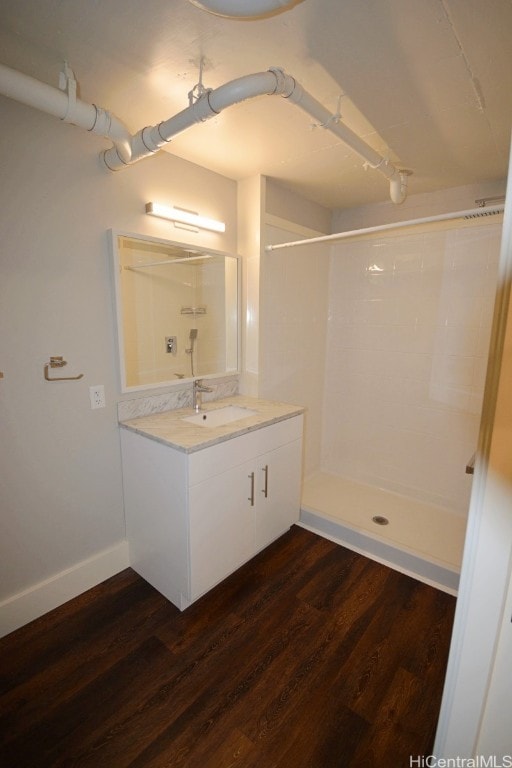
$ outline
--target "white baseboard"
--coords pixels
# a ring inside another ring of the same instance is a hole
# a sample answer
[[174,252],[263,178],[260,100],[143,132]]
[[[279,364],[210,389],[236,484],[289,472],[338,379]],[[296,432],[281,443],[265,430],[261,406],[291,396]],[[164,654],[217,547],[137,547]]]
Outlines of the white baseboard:
[[458,595],[459,572],[394,545],[379,540],[340,522],[332,521],[302,507],[301,515],[298,525],[308,530],[413,578],[454,596]]
[[130,566],[127,540],[118,544],[60,573],[0,602],[0,638],[13,631],[93,587],[124,569]]

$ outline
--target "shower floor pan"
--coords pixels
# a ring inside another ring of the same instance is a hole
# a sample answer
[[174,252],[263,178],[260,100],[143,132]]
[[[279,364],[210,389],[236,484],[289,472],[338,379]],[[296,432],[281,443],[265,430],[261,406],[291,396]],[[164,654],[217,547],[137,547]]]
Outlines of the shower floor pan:
[[[323,472],[316,472],[304,481],[299,525],[399,571],[451,594],[457,593],[466,525],[465,518],[447,510],[393,493]],[[373,517],[385,519],[376,523]]]

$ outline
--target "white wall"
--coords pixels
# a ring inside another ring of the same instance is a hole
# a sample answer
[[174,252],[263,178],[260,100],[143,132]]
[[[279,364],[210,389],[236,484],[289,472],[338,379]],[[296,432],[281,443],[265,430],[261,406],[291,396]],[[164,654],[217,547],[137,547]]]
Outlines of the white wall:
[[332,212],[319,204],[306,199],[294,192],[281,186],[273,179],[265,178],[265,189],[264,210],[266,215],[290,222],[297,226],[301,226],[310,230],[310,236],[317,234],[327,234],[331,232],[331,224]]
[[496,286],[502,216],[482,219],[403,230],[342,242],[332,247],[329,286],[329,323],[325,388],[322,468],[329,472],[381,487],[466,514],[472,483],[464,468],[476,449]]
[[265,178],[259,175],[241,181],[238,185],[237,205],[238,213],[238,254],[243,258],[242,285],[242,304],[243,308],[242,323],[242,374],[240,378],[240,392],[249,396],[258,396],[259,354],[259,332],[260,316],[259,312],[260,292],[260,259],[262,224],[262,214],[265,204]]
[[496,196],[505,194],[506,179],[459,187],[449,188],[432,193],[414,194],[414,174],[410,179],[408,196],[402,204],[397,205],[388,200],[378,204],[371,204],[352,209],[338,210],[333,213],[333,232],[338,232],[370,226],[402,221],[475,208],[477,199]]
[[[301,248],[268,252],[262,251],[260,270],[260,349],[259,390],[260,396],[299,404],[305,406],[304,451],[303,474],[307,475],[319,467],[321,454],[323,393],[326,342],[329,251],[323,246],[308,245]],[[331,212],[323,207],[279,186],[274,180],[266,179],[264,197],[261,202],[264,212],[264,245],[292,241],[329,233]]]
[[[323,397],[326,344],[328,276],[329,272],[329,255],[326,247],[310,245],[295,249],[288,249],[267,253],[262,256],[260,341],[261,345],[260,393],[262,397],[305,405],[304,458],[303,474],[307,475],[319,467],[321,454]],[[267,225],[266,234],[269,244],[298,239],[295,232]]]
[[[113,175],[101,168],[97,154],[108,145],[104,140],[6,99],[0,99],[2,129],[0,135],[1,299],[0,369],[6,377],[0,380],[0,420],[3,428],[0,446],[0,601],[11,597],[124,542],[124,526],[116,406],[119,390],[116,360],[106,230],[112,228],[204,245],[223,251],[236,252],[236,183],[163,153]],[[144,215],[144,204],[151,199],[176,204],[227,221],[226,235],[182,232],[166,222]],[[63,355],[69,364],[61,374],[85,373],[81,381],[48,383],[43,378],[43,367],[51,355]],[[88,388],[96,384],[105,384],[107,408],[91,411]]]

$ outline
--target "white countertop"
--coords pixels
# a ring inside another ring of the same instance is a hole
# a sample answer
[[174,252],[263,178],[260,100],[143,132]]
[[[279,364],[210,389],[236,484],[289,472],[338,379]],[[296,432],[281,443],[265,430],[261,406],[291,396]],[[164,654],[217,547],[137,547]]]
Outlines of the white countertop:
[[191,424],[183,419],[196,414],[193,408],[177,409],[121,421],[120,426],[184,452],[191,453],[263,427],[304,413],[304,407],[285,403],[236,395],[203,404],[202,411],[206,412],[230,405],[249,408],[257,411],[257,414],[218,427],[209,427]]

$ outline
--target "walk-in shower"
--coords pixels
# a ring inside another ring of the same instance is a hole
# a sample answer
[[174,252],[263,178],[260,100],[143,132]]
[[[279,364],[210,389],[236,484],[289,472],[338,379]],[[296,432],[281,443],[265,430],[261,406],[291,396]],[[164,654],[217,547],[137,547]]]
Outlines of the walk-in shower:
[[[452,592],[457,588],[472,478],[465,470],[477,445],[496,286],[502,216],[498,214],[393,227],[374,232],[361,231],[348,239],[281,250],[264,256],[264,290],[280,296],[280,303],[268,301],[262,329],[272,328],[261,344],[269,349],[263,368],[263,395],[290,399],[306,404],[306,473],[303,490],[301,521],[304,526]],[[285,231],[268,228],[268,242],[284,242]],[[285,355],[278,345],[296,346]],[[287,334],[293,317],[293,337]]]

